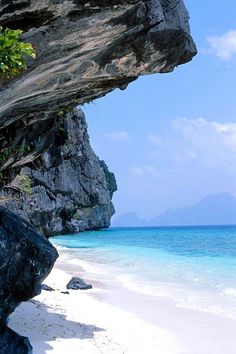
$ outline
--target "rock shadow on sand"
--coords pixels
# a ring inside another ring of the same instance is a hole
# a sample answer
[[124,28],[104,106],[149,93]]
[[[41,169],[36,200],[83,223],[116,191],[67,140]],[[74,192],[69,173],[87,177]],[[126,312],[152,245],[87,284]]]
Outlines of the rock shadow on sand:
[[[33,354],[42,354],[47,353],[53,349],[49,342],[62,339],[81,339],[79,340],[94,339],[95,332],[102,332],[107,331],[103,328],[100,328],[96,326],[78,322],[67,319],[65,315],[58,309],[55,313],[55,307],[51,307],[35,300],[32,300],[26,304],[20,305],[19,315],[17,310],[12,316],[8,327],[10,327],[17,330],[20,334],[29,338],[33,346]],[[23,323],[22,319],[22,314],[25,313],[25,319]]]

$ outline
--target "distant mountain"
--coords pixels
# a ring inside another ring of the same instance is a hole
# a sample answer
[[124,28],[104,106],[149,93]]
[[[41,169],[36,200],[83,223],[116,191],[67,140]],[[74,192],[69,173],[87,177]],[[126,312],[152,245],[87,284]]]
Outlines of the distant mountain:
[[138,227],[147,226],[147,222],[144,220],[140,219],[136,213],[134,212],[128,212],[118,217],[113,221],[112,222],[112,227]]
[[148,222],[142,219],[134,212],[129,212],[118,217],[112,222],[112,227],[134,227],[157,226],[178,226],[209,225],[236,225],[236,199],[229,192],[216,195],[208,195],[195,204],[183,208],[173,209],[168,209],[157,217]]
[[236,199],[229,193],[223,193],[218,195],[209,195],[202,199],[197,203],[193,205],[186,207],[178,209],[169,209],[164,212],[157,217],[150,221],[149,226],[167,226],[198,225],[227,225],[236,224]]

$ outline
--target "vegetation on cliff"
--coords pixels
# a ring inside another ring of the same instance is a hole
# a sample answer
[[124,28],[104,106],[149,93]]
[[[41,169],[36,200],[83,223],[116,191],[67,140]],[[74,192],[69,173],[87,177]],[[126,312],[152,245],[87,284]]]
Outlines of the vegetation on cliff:
[[36,57],[35,51],[30,43],[25,43],[20,40],[20,35],[22,34],[22,30],[18,29],[19,30],[14,30],[7,28],[0,27],[0,83],[8,79],[16,76],[23,70],[27,68],[26,61],[27,56],[34,58]]

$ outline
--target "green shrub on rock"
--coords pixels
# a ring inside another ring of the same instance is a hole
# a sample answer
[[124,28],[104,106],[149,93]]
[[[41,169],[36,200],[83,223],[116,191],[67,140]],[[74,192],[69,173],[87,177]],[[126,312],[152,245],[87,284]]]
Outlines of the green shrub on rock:
[[27,175],[17,175],[15,181],[15,185],[23,192],[29,195],[30,196],[32,196],[32,183],[30,177]]
[[20,36],[23,32],[20,30],[14,30],[7,28],[3,29],[0,25],[0,83],[8,79],[16,76],[21,73],[22,70],[26,69],[26,56],[34,58],[36,57],[35,51],[30,43],[25,43],[20,40]]

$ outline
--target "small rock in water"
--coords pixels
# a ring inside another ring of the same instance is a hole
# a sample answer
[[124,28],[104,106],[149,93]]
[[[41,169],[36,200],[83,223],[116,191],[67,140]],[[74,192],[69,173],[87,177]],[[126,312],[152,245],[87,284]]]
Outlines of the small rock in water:
[[52,292],[50,291],[54,291],[56,290],[51,287],[45,284],[42,284],[41,287],[42,290],[48,291]]
[[81,290],[85,290],[92,289],[92,285],[90,284],[84,283],[86,282],[82,279],[77,277],[72,277],[72,278],[69,283],[68,283],[66,287],[68,288],[66,289],[71,289],[76,290],[80,289]]

